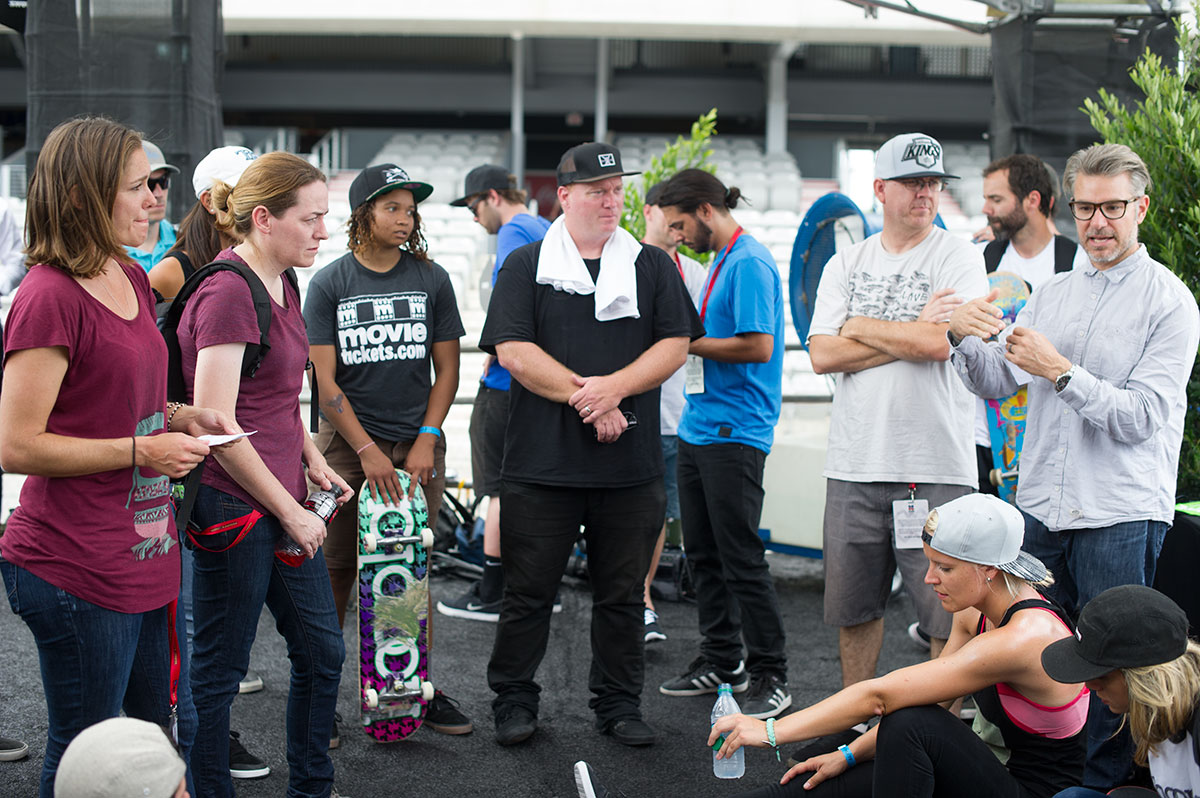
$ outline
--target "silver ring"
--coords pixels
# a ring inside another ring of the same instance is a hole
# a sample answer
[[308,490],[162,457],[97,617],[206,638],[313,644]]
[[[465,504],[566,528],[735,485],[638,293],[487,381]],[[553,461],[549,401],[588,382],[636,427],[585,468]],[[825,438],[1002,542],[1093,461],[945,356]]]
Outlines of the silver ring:
[[591,412],[590,406],[585,405],[584,410],[586,414],[590,414]]

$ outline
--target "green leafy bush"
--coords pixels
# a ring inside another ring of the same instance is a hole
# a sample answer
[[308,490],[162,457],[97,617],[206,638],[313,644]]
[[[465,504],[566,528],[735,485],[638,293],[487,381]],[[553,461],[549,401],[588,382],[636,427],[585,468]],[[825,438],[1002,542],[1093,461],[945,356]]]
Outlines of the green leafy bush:
[[[1200,81],[1200,36],[1181,19],[1176,23],[1179,64],[1165,64],[1158,55],[1147,50],[1130,71],[1132,80],[1146,96],[1131,109],[1107,91],[1100,90],[1098,100],[1085,100],[1084,111],[1105,142],[1126,144],[1140,155],[1147,164],[1153,183],[1148,214],[1139,231],[1139,240],[1145,243],[1151,256],[1173,270],[1200,299],[1200,154],[1200,106],[1195,93]],[[1200,499],[1200,369],[1193,369],[1187,391],[1188,401],[1177,486],[1179,502]]]

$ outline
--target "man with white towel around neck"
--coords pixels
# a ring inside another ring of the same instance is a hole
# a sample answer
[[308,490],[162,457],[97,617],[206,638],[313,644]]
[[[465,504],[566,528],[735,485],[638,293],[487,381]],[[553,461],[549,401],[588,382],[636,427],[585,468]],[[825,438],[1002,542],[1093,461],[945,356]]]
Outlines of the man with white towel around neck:
[[619,226],[623,202],[623,168],[617,148],[601,143],[586,143],[566,151],[557,168],[558,196],[564,211],[542,240],[513,251],[499,274],[479,345],[511,372],[513,379],[501,477],[501,536],[506,586],[487,678],[493,691],[497,741],[504,746],[523,742],[536,731],[540,688],[534,678],[546,648],[554,596],[582,525],[585,529],[589,573],[593,590],[591,691],[597,729],[626,745],[652,745],[657,733],[641,718],[640,697],[644,679],[642,586],[665,509],[659,429],[659,385],[684,363],[690,340],[703,336],[703,327],[669,256],[654,246],[644,247]]

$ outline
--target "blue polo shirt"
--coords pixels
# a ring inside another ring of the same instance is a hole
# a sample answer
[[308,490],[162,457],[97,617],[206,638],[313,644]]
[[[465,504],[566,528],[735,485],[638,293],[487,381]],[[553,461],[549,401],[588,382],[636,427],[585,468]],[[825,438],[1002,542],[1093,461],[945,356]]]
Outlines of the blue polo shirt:
[[703,319],[707,337],[729,338],[741,333],[766,333],[774,336],[772,356],[767,363],[727,363],[704,359],[704,392],[689,394],[678,429],[679,438],[691,445],[741,443],[769,453],[781,406],[784,341],[784,313],[782,284],[774,259],[764,246],[744,232],[737,239],[717,274],[716,267],[726,250],[717,254],[701,296],[701,304],[708,293],[707,309]]
[[176,232],[170,223],[164,219],[159,221],[159,238],[154,250],[150,253],[144,252],[135,247],[125,246],[126,251],[134,261],[138,263],[146,272],[150,271],[155,264],[164,257],[169,250],[173,247],[177,239]]
[[[509,254],[522,246],[543,239],[551,223],[541,216],[521,213],[500,228],[497,235],[497,252],[491,283],[494,288],[499,271]],[[499,364],[499,360],[493,360],[487,374],[481,377],[481,382],[488,388],[506,391],[510,390],[511,378],[510,372]]]

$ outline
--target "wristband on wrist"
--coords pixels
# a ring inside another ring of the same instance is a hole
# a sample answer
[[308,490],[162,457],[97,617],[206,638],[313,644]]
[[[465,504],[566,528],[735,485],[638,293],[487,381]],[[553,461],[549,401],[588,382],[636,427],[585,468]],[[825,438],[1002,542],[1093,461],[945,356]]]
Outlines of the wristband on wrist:
[[131,453],[132,467],[137,470],[136,453],[136,436],[131,436]]
[[836,749],[841,752],[850,767],[856,766],[856,761],[848,745],[843,744]]
[[184,405],[182,402],[168,402],[169,413],[166,420],[165,429],[169,433],[171,430],[172,422],[175,415]]
[[372,446],[376,445],[376,441],[372,440],[367,443],[363,445],[355,450],[355,454],[359,455],[368,448]]
[[777,742],[774,728],[775,722],[775,718],[768,718],[766,721],[767,743],[769,747],[773,749],[778,762],[781,762],[781,755],[779,746]]
[[436,427],[430,426],[421,426],[418,432],[419,434],[424,433],[429,433],[434,435],[439,438],[443,437],[440,429]]

